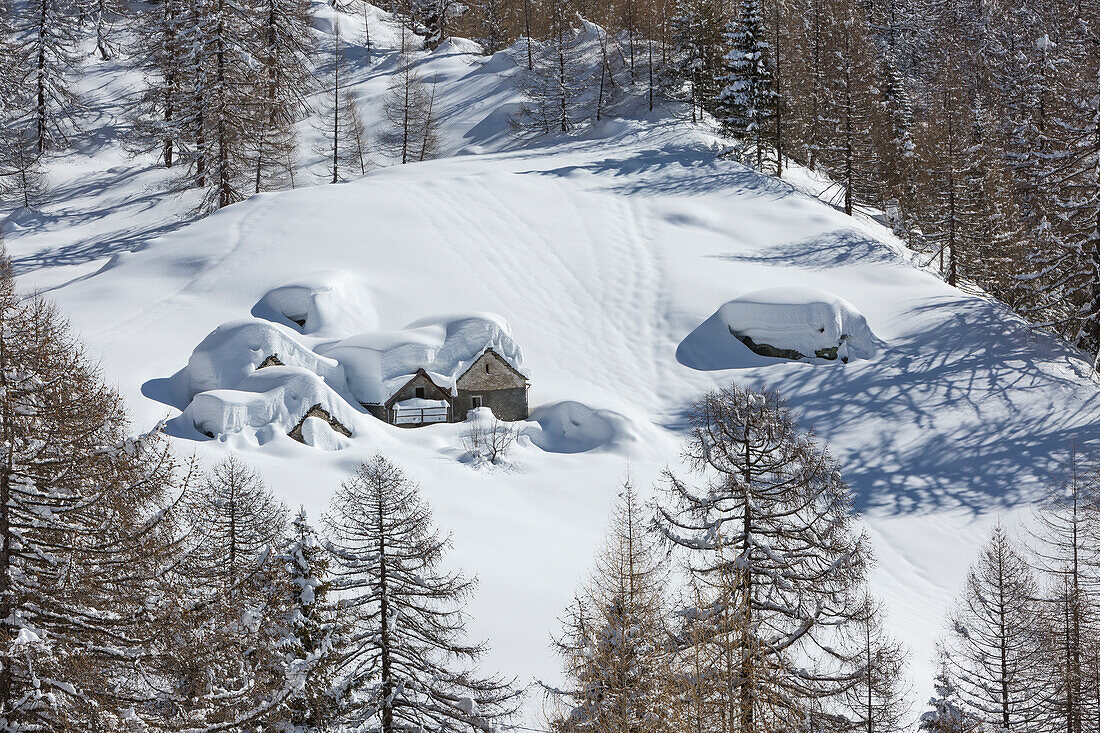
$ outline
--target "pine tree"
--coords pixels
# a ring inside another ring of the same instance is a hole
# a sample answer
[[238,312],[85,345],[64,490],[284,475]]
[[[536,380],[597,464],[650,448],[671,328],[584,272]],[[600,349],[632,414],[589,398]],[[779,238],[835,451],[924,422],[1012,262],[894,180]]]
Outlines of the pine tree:
[[308,107],[305,98],[312,79],[311,63],[314,50],[311,7],[305,0],[255,0],[256,4],[253,14],[259,21],[262,39],[257,49],[257,65],[254,95],[257,107],[250,130],[252,167],[254,171],[254,192],[290,186],[294,176],[296,148],[294,124],[303,117]]
[[334,28],[331,44],[332,54],[329,64],[328,75],[329,82],[325,84],[324,97],[318,118],[318,127],[323,137],[319,150],[326,164],[324,180],[331,183],[336,183],[365,173],[370,163],[367,134],[355,100],[346,80],[347,69],[338,23]]
[[883,627],[885,612],[883,605],[866,595],[861,609],[852,625],[853,646],[858,648],[856,655],[861,672],[859,682],[846,691],[846,706],[853,729],[870,733],[897,733],[911,726],[909,693],[904,677],[907,656],[902,646],[887,635]]
[[429,159],[435,156],[438,145],[438,121],[435,116],[435,91],[424,82],[416,70],[414,60],[408,52],[402,51],[397,68],[383,101],[383,114],[388,126],[380,137],[379,142],[387,155],[403,164]]
[[283,562],[286,586],[290,592],[290,599],[285,612],[285,635],[280,643],[283,659],[281,669],[286,688],[285,729],[299,733],[311,733],[331,730],[337,719],[342,700],[337,685],[335,664],[346,632],[342,627],[335,600],[328,596],[331,589],[331,558],[311,525],[303,508],[292,521],[291,539],[278,558]]
[[521,136],[571,132],[580,127],[585,116],[586,101],[595,100],[593,72],[600,68],[583,30],[574,27],[568,5],[564,0],[553,0],[549,5],[549,28],[546,37],[537,42],[533,55],[533,68],[521,78],[520,89],[525,101],[512,119],[514,130]]
[[954,682],[960,698],[974,715],[980,716],[987,725],[1006,731],[1032,731],[1040,729],[1039,719],[1044,648],[1038,586],[1027,563],[1010,541],[1003,527],[998,525],[968,574],[966,589],[958,601],[958,608],[952,618],[948,642]]
[[552,722],[553,730],[567,732],[620,730],[642,733],[663,733],[668,730],[667,708],[669,687],[668,670],[671,659],[663,623],[667,605],[662,593],[668,575],[653,538],[646,536],[642,505],[629,482],[623,486],[604,549],[596,560],[596,569],[583,594],[575,600],[563,623],[563,635],[554,642],[571,686],[566,690],[551,690],[556,698],[568,704],[566,714]]
[[718,81],[722,75],[725,19],[721,4],[712,0],[676,0],[676,8],[671,22],[673,50],[675,61],[674,87],[670,91],[673,98],[681,98],[689,104],[693,123],[700,121],[704,111],[714,111],[721,87]]
[[147,676],[158,672],[149,642],[158,626],[156,610],[168,589],[163,586],[164,571],[177,560],[172,504],[181,488],[171,458],[156,434],[130,438],[120,397],[105,384],[55,309],[38,298],[20,298],[14,288],[11,264],[0,247],[0,613],[5,620],[0,637],[0,731],[117,729],[135,703],[134,722],[157,717],[155,712],[141,704],[150,700]]
[[930,733],[982,733],[979,722],[962,705],[949,670],[949,661],[941,651],[940,670],[935,679],[935,694],[928,703],[932,709],[922,714],[918,730]]
[[382,733],[414,729],[435,733],[476,729],[486,731],[513,711],[515,693],[500,679],[478,677],[472,670],[486,647],[464,640],[465,617],[461,605],[473,590],[473,581],[439,570],[449,542],[432,527],[431,512],[421,499],[416,485],[380,454],[364,464],[335,494],[325,521],[335,563],[333,588],[341,594],[343,606],[354,629],[338,664],[343,685],[350,697],[344,720],[349,726],[374,726]]
[[692,432],[683,454],[703,481],[695,486],[668,472],[666,500],[659,508],[656,526],[673,546],[683,549],[692,574],[712,590],[705,607],[691,612],[710,621],[710,643],[719,650],[729,729],[749,733],[793,724],[802,715],[804,701],[834,699],[859,679],[859,671],[837,632],[854,623],[860,614],[859,592],[864,581],[869,551],[865,537],[854,530],[850,494],[829,454],[795,429],[793,419],[777,396],[728,387],[708,393],[691,407]]
[[730,49],[725,58],[727,72],[721,80],[723,86],[719,98],[720,109],[719,116],[727,132],[741,140],[749,156],[754,157],[758,169],[762,170],[767,150],[773,148],[774,141],[771,132],[776,106],[774,83],[767,56],[770,47],[759,0],[742,0],[738,16],[728,25],[726,35]]

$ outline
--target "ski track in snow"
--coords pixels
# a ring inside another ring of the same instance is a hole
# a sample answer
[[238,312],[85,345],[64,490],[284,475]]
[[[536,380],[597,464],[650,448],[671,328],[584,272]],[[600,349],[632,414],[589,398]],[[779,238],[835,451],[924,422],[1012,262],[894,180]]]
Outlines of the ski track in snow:
[[[19,212],[1,224],[23,286],[44,289],[62,306],[129,404],[139,430],[178,410],[168,408],[164,381],[186,365],[192,348],[223,322],[246,317],[265,292],[321,270],[344,270],[366,280],[382,329],[396,329],[425,316],[478,310],[498,313],[510,323],[531,374],[531,408],[575,401],[611,424],[613,439],[584,453],[551,453],[528,444],[516,447],[511,470],[476,470],[457,462],[459,425],[405,431],[374,423],[344,451],[319,451],[280,437],[261,447],[244,440],[175,441],[178,451],[211,462],[239,450],[293,508],[302,503],[317,519],[334,487],[365,457],[382,449],[420,481],[440,526],[455,536],[451,562],[482,581],[470,605],[472,634],[492,644],[487,664],[526,682],[558,676],[548,637],[590,564],[619,484],[627,474],[647,491],[667,464],[678,470],[687,403],[707,388],[731,382],[778,390],[839,458],[879,557],[871,588],[889,603],[891,629],[910,646],[918,698],[930,687],[932,645],[973,554],[998,519],[1012,525],[1029,514],[1029,500],[1058,476],[1058,459],[1073,441],[1084,451],[1100,446],[1100,386],[1079,354],[1025,324],[981,293],[956,291],[914,264],[912,254],[868,216],[846,217],[812,197],[826,186],[814,173],[794,168],[782,182],[714,157],[715,137],[662,111],[644,119],[612,120],[577,138],[540,140],[523,147],[508,135],[505,112],[518,100],[506,58],[477,58],[450,44],[420,60],[424,77],[439,79],[446,159],[373,171],[355,182],[258,196],[189,225],[198,197],[169,190],[171,177],[148,155],[131,156],[121,145],[126,96],[141,83],[118,62],[89,62],[81,81],[91,111],[79,144],[50,163],[55,199],[38,212]],[[853,303],[885,344],[873,358],[844,365],[766,360],[706,324],[724,302],[775,285],[822,289]],[[371,28],[382,58],[352,74],[367,127],[377,136],[380,100],[394,66],[394,38],[377,12]],[[302,123],[303,182],[317,178],[310,124]],[[528,705],[528,723],[539,722],[537,694]],[[334,11],[317,4],[326,23]]]

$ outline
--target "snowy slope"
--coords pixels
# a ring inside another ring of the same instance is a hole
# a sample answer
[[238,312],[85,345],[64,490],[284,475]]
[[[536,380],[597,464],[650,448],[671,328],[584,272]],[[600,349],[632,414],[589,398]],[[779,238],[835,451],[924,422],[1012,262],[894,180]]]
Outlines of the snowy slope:
[[[687,402],[711,386],[732,382],[778,390],[832,449],[857,495],[879,557],[873,587],[889,601],[892,629],[912,647],[918,690],[926,690],[931,649],[950,597],[993,520],[1026,515],[1028,499],[1058,475],[1058,458],[1073,440],[1085,451],[1100,444],[1100,389],[1083,360],[1051,338],[1032,332],[994,301],[957,290],[914,265],[904,249],[876,224],[849,218],[791,186],[714,157],[719,140],[664,113],[637,120],[608,122],[582,139],[553,140],[522,148],[507,136],[507,114],[516,100],[507,57],[477,58],[459,41],[423,59],[422,74],[437,80],[449,114],[445,137],[451,157],[423,164],[379,169],[354,182],[257,196],[185,227],[174,224],[186,203],[153,194],[158,175],[145,160],[114,163],[118,148],[109,140],[85,159],[94,180],[128,164],[138,184],[102,187],[98,202],[66,190],[43,213],[18,213],[3,229],[26,285],[49,288],[127,398],[140,427],[180,414],[179,373],[208,334],[224,323],[263,315],[273,290],[314,277],[354,280],[354,298],[317,338],[344,338],[360,330],[397,330],[422,318],[478,311],[506,319],[530,374],[533,418],[507,469],[475,469],[462,462],[458,425],[400,430],[362,416],[352,437],[315,449],[275,432],[262,445],[247,431],[220,442],[194,433],[176,440],[178,451],[213,460],[235,449],[260,468],[281,497],[319,517],[333,488],[365,457],[382,450],[420,481],[441,526],[454,533],[453,562],[482,581],[471,607],[473,632],[491,641],[490,664],[527,682],[556,676],[548,634],[587,569],[619,482],[629,474],[637,485],[652,486],[664,465],[677,465]],[[870,359],[785,361],[758,356],[732,337],[719,309],[738,296],[773,287],[821,290],[852,305],[877,339]],[[391,54],[359,72],[360,105],[374,110],[394,61]],[[145,215],[174,230],[154,239]]]

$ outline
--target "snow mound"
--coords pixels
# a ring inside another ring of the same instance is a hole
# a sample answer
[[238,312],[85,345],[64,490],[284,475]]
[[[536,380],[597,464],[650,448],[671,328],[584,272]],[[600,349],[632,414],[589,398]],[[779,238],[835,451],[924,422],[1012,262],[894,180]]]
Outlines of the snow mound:
[[881,343],[871,330],[864,316],[850,303],[830,293],[808,288],[778,287],[755,291],[728,302],[719,309],[718,314],[730,333],[752,350],[763,356],[794,359],[815,358],[846,361],[872,358]]
[[258,443],[265,443],[276,431],[307,444],[331,449],[342,444],[332,436],[319,437],[327,431],[351,437],[363,417],[315,374],[301,367],[277,366],[256,371],[242,380],[233,389],[215,389],[198,393],[177,420],[184,426],[192,426],[202,434],[220,439],[239,434],[255,437]]
[[525,433],[536,446],[547,452],[558,453],[580,453],[611,446],[622,441],[629,435],[626,417],[608,410],[597,410],[575,401],[564,401],[536,408],[531,415],[531,420],[537,423],[538,427],[528,429]]
[[339,391],[344,391],[344,378],[340,365],[333,360],[319,355],[299,343],[285,327],[254,319],[242,319],[221,325],[208,335],[194,350],[188,362],[186,373],[191,398],[209,390],[234,389],[259,369],[275,366],[287,366],[300,367],[323,379]]
[[302,333],[317,336],[343,335],[378,328],[378,317],[369,288],[363,279],[349,273],[338,271],[325,271],[278,287],[265,294],[251,311],[254,316],[285,325],[295,325]]

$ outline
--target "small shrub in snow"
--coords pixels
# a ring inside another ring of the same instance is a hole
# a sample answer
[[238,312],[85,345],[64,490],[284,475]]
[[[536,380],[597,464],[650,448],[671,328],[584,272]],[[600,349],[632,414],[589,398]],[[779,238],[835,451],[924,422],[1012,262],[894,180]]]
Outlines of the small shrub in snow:
[[[505,458],[518,437],[518,431],[512,424],[505,422],[494,416],[488,417],[476,413],[466,430],[461,434],[462,446],[468,455],[479,457],[493,464],[497,464]],[[481,408],[474,413],[489,412],[487,408]]]

